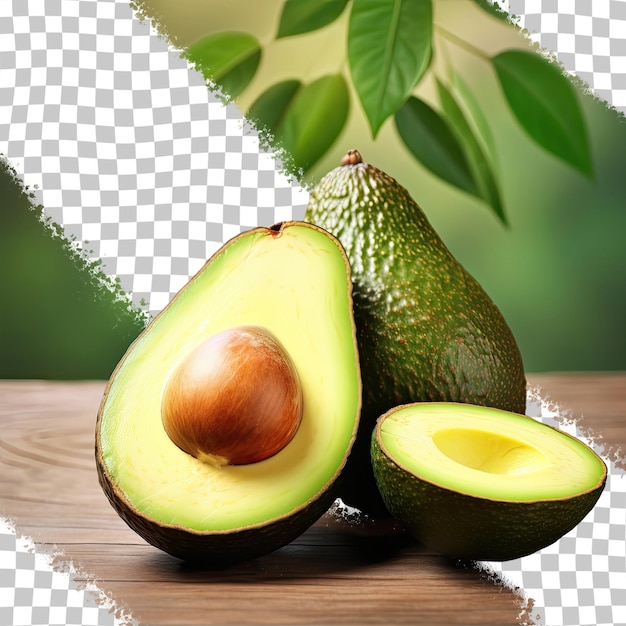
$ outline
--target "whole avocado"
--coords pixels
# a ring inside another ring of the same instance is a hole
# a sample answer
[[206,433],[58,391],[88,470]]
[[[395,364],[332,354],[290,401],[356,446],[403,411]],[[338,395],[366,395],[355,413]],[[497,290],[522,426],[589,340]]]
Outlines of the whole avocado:
[[480,285],[452,255],[407,190],[388,174],[363,161],[357,150],[350,150],[342,160],[342,165],[326,174],[311,192],[304,219],[330,232],[337,237],[346,251],[352,271],[354,312],[361,366],[363,397],[359,433],[347,471],[342,500],[373,516],[386,513],[373,477],[369,455],[370,438],[377,418],[393,407],[412,402],[457,402],[494,407],[523,414],[526,407],[526,381],[522,359],[516,340],[500,311]]

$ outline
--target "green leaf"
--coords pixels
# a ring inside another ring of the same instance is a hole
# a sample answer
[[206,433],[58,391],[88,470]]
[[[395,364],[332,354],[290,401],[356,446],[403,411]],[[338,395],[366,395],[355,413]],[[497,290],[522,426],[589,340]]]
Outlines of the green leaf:
[[463,147],[478,190],[479,195],[494,211],[503,223],[507,223],[498,187],[490,164],[482,148],[462,110],[452,94],[442,82],[437,79],[437,85],[440,103],[447,118],[454,129]]
[[200,70],[207,81],[212,81],[218,85],[229,100],[237,98],[253,78],[261,60],[261,48],[257,38],[248,33],[242,32],[227,31],[208,35],[191,44],[183,55]]
[[347,4],[347,0],[286,0],[282,10],[278,31],[277,38],[287,37],[316,30],[336,20],[341,14]]
[[488,13],[495,17],[500,19],[506,22],[512,22],[511,18],[508,13],[498,6],[498,2],[492,2],[492,0],[474,0],[476,4]]
[[275,139],[278,145],[285,149],[294,161],[295,165],[306,173],[326,152],[336,140],[343,129],[347,119],[349,110],[349,92],[342,74],[324,76],[309,84],[300,88],[290,101],[274,131]]
[[431,0],[354,0],[350,16],[348,31],[348,59],[353,82],[374,137],[386,119],[396,113],[426,72],[432,58],[432,41],[433,17]]
[[395,116],[395,124],[401,139],[409,150],[421,164],[437,176],[449,183],[474,195],[478,195],[472,172],[460,143],[453,131],[442,116],[419,98],[411,96]]
[[270,131],[274,134],[290,103],[301,86],[301,82],[294,79],[284,81],[270,87],[262,94],[257,99],[250,107],[247,116],[252,121]]
[[458,72],[452,71],[450,78],[452,87],[457,97],[457,101],[465,113],[466,117],[471,125],[475,135],[480,142],[486,154],[490,159],[495,167],[497,166],[497,151],[493,133],[482,108],[469,86]]
[[571,82],[558,67],[537,53],[520,50],[507,50],[495,56],[492,60],[501,86],[507,101],[516,118],[528,134],[544,149],[568,163],[589,177],[593,176],[593,168],[590,145],[585,121],[576,90]]

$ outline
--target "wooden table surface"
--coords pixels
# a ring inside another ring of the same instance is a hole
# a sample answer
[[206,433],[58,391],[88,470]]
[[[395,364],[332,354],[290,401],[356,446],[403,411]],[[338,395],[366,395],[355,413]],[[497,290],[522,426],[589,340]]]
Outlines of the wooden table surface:
[[[386,527],[349,525],[328,514],[292,544],[260,559],[216,571],[192,568],[146,544],[118,518],[98,485],[93,454],[95,417],[104,387],[104,382],[0,381],[0,515],[15,522],[17,532],[31,537],[44,550],[60,549],[64,560],[71,561],[142,624],[300,625],[351,624],[505,625],[518,623],[522,597],[471,567],[459,565],[417,545]],[[578,419],[585,430],[600,433],[606,443],[626,449],[626,373],[529,375],[529,383]]]

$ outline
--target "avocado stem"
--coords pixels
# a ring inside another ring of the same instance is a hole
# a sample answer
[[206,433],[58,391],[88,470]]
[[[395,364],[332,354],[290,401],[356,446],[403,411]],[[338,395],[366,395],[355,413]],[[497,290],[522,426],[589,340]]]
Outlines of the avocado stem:
[[269,226],[268,229],[269,233],[275,237],[280,236],[282,233],[283,227],[285,223],[286,222],[282,221]]
[[341,166],[358,164],[363,162],[360,154],[358,150],[352,149],[347,152],[341,159]]

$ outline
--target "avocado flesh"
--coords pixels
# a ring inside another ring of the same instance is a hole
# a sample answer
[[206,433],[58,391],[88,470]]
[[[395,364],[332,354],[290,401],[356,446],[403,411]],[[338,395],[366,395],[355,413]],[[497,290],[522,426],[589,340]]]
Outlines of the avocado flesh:
[[354,458],[342,497],[346,502],[374,515],[384,512],[372,475],[368,469],[370,438],[376,419],[394,406],[420,401],[450,401],[496,407],[524,414],[526,403],[526,382],[521,355],[514,337],[500,311],[479,284],[451,254],[407,190],[386,173],[367,163],[357,162],[340,166],[327,174],[312,191],[304,219],[329,231],[341,241],[349,258],[354,286],[353,299],[363,383],[363,401],[360,432],[353,454]]
[[525,556],[553,543],[577,525],[593,507],[600,496],[606,482],[606,466],[596,453],[576,438],[528,417],[496,409],[456,403],[415,403],[393,409],[379,419],[372,437],[372,459],[378,487],[389,510],[423,544],[447,556],[473,560],[502,561]]
[[[116,507],[122,502],[124,517],[141,516],[140,526],[174,527],[200,533],[226,534],[236,530],[275,525],[273,547],[280,542],[281,524],[289,528],[289,537],[299,533],[288,519],[298,510],[300,532],[326,510],[335,497],[331,490],[348,456],[356,431],[360,405],[360,378],[351,303],[351,285],[344,253],[337,241],[319,228],[289,221],[274,228],[258,228],[234,238],[212,257],[132,345],[112,375],[99,412],[97,430],[97,456],[104,489]],[[302,387],[304,407],[301,425],[292,441],[276,455],[256,464],[214,467],[180,450],[167,436],[161,422],[160,402],[169,375],[193,348],[221,330],[240,325],[259,325],[269,330],[280,341],[294,361]],[[166,544],[165,550],[194,557],[189,550]],[[262,553],[267,530],[257,542]],[[310,507],[313,518],[301,513]]]

